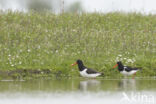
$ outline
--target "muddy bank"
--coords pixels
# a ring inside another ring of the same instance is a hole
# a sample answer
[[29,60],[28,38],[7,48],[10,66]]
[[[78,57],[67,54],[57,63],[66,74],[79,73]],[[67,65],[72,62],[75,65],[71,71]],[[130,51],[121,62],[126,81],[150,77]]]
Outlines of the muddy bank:
[[22,79],[29,78],[44,77],[53,77],[58,78],[62,76],[63,76],[62,71],[58,71],[52,72],[51,70],[47,69],[41,69],[43,70],[39,69],[32,69],[34,70],[30,69],[18,69],[14,70],[8,70],[6,71],[0,70],[0,79],[9,79],[7,78],[16,79]]

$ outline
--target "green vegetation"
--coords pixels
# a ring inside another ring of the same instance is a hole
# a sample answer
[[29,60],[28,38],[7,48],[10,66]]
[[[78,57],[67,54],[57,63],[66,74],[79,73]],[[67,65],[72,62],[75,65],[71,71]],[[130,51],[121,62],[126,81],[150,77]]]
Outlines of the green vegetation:
[[3,13],[1,10],[0,15],[0,70],[30,69],[32,70],[41,69],[48,69],[55,73],[60,71],[66,76],[78,76],[78,72],[77,67],[71,67],[70,65],[78,59],[82,59],[85,65],[89,67],[94,68],[103,73],[109,77],[121,76],[117,70],[112,68],[116,63],[117,60],[121,60],[124,64],[143,68],[142,72],[138,72],[137,76],[141,76],[145,77],[150,76],[156,76],[156,15],[144,15],[133,13],[128,14],[120,13],[110,13],[106,14],[94,13],[90,14],[86,13],[80,14],[61,14],[57,15],[49,12],[41,13],[31,12],[27,13],[15,12],[11,12]]

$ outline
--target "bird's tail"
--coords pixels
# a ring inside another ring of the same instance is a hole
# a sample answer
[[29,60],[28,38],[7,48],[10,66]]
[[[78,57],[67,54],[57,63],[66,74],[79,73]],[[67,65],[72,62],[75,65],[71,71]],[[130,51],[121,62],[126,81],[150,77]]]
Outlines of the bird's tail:
[[137,67],[138,70],[142,70],[142,67]]
[[142,74],[142,67],[137,67],[137,70],[141,72]]
[[101,76],[104,76],[104,73],[101,73]]

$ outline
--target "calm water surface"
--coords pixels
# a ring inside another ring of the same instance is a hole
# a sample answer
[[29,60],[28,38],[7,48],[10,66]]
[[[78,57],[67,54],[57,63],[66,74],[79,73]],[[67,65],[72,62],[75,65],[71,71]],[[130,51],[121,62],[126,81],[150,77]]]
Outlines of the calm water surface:
[[71,104],[126,104],[156,104],[156,80],[154,79],[81,79],[77,78],[79,79],[46,79],[30,80],[26,81],[22,80],[20,81],[4,80],[0,81],[0,104],[66,104],[70,103]]
[[144,14],[156,14],[156,0],[0,0],[0,9],[5,10],[10,9],[14,11],[18,10],[19,11],[28,11],[30,4],[29,6],[30,1],[34,1],[31,3],[35,3],[33,4],[34,6],[38,6],[34,4],[37,4],[41,2],[43,5],[46,4],[50,5],[50,8],[51,6],[53,12],[59,13],[62,7],[62,1],[64,1],[64,8],[67,9],[71,6],[72,6],[74,2],[79,2],[82,9],[87,12],[100,12],[105,13],[118,11],[127,12],[140,12]]

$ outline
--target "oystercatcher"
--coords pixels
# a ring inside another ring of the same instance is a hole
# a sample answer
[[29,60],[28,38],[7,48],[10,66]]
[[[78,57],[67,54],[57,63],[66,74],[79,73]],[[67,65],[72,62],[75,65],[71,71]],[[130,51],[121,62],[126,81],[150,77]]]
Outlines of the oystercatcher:
[[117,64],[112,68],[116,68],[118,65],[118,69],[120,73],[126,76],[133,75],[134,75],[133,78],[135,77],[137,71],[141,69],[140,68],[136,68],[136,67],[133,68],[129,66],[124,66],[120,60],[118,63],[117,61]]
[[78,64],[79,71],[81,76],[83,77],[94,78],[98,76],[103,75],[103,73],[98,72],[92,69],[85,67],[82,61],[83,60],[77,60],[76,63],[72,64],[73,67],[74,65]]

